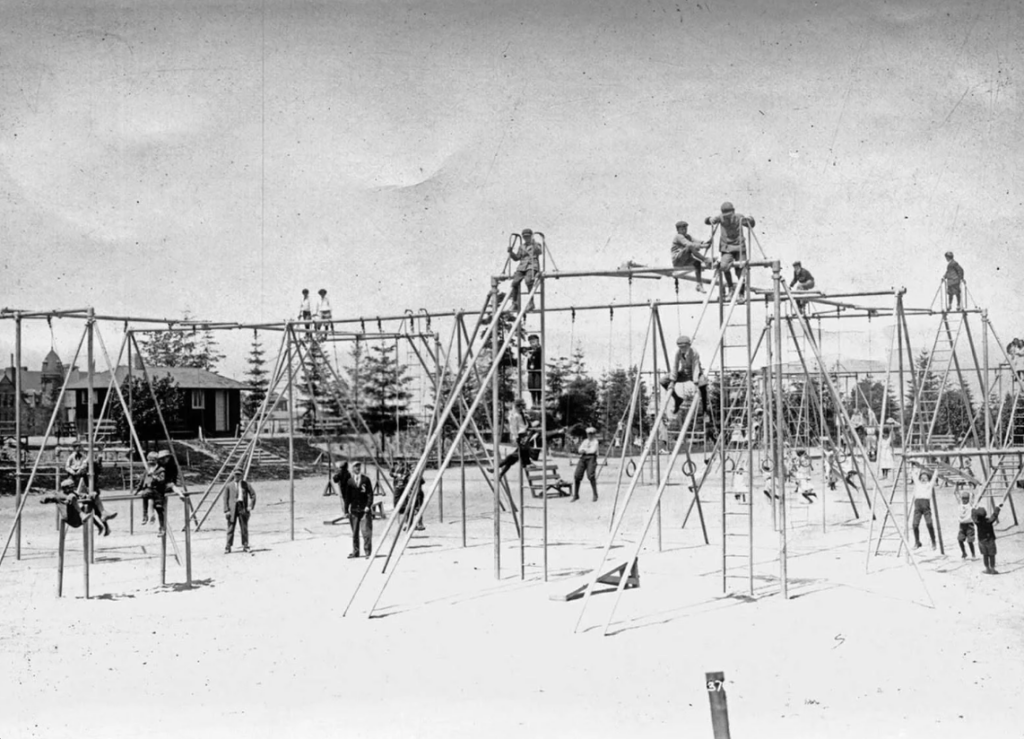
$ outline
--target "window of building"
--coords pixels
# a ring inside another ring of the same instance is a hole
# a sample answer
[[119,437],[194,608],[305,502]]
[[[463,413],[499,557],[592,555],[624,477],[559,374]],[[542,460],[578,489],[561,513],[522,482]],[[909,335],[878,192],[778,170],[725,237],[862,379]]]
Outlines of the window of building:
[[205,391],[193,389],[191,392],[191,405],[192,409],[205,409]]

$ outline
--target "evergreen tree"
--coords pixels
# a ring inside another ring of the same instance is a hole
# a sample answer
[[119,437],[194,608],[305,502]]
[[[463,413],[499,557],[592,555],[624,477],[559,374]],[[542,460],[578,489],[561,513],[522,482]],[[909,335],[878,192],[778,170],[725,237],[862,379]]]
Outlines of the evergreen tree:
[[[152,331],[145,334],[140,343],[144,359],[150,366],[167,367],[193,367],[215,372],[217,364],[225,357],[217,349],[217,343],[212,331],[207,327],[200,332],[198,328],[183,330]],[[193,320],[189,312],[185,311],[182,316],[185,321]]]
[[380,434],[381,448],[386,448],[386,439],[400,429],[405,429],[416,425],[416,419],[407,412],[411,395],[405,388],[412,380],[407,375],[408,367],[399,363],[388,346],[376,345],[371,348],[360,368],[360,397],[362,414],[371,431]]
[[[618,424],[623,424],[623,433],[619,439],[624,438],[625,424],[628,419],[628,412],[635,386],[638,371],[635,365],[626,370],[620,367],[611,370],[603,375],[599,388],[599,400],[598,413],[603,419],[605,434],[618,434]],[[648,404],[646,383],[641,380],[639,400],[633,415],[632,434],[635,438],[640,432],[642,417]]]
[[258,338],[254,334],[248,358],[248,369],[246,373],[248,380],[248,390],[243,403],[243,412],[247,418],[253,418],[259,410],[266,398],[268,383],[264,357],[265,353]]

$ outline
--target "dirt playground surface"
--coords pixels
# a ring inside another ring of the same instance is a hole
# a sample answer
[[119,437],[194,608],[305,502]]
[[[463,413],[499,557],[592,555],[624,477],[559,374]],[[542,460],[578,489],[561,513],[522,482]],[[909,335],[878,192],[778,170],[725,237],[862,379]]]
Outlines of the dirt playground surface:
[[[442,524],[437,500],[381,598],[373,619],[365,616],[383,581],[376,567],[346,618],[341,614],[367,562],[349,559],[349,526],[323,524],[341,514],[338,497],[322,497],[323,477],[296,481],[296,540],[289,541],[288,481],[257,483],[258,503],[251,521],[252,554],[223,554],[224,520],[219,508],[193,540],[193,589],[184,588],[185,570],[169,557],[167,586],[160,586],[156,526],[142,526],[136,505],[134,535],[129,535],[129,504],[117,503],[112,536],[98,539],[89,600],[84,599],[81,531],[69,535],[63,599],[57,599],[55,511],[33,495],[27,504],[21,562],[10,553],[0,568],[0,738],[271,737],[712,737],[705,671],[724,671],[733,737],[1007,737],[1024,735],[1024,545],[1006,507],[999,529],[999,576],[984,576],[980,560],[960,560],[951,492],[939,492],[946,556],[933,556],[926,543],[920,569],[925,586],[902,557],[876,557],[865,575],[867,519],[862,497],[858,522],[840,489],[822,503],[793,505],[789,533],[789,601],[779,597],[778,537],[766,499],[755,500],[756,599],[722,596],[720,499],[711,485],[702,495],[710,545],[705,545],[697,518],[680,527],[688,501],[677,486],[670,489],[662,509],[661,551],[653,528],[640,558],[641,587],[624,593],[607,637],[601,635],[616,596],[604,593],[589,600],[578,634],[573,634],[582,602],[557,602],[548,596],[570,592],[601,556],[611,515],[614,473],[603,472],[601,499],[549,499],[549,582],[541,581],[541,501],[526,501],[527,548],[522,558],[509,513],[502,514],[501,580],[494,579],[493,501],[478,469],[469,469],[464,548],[457,470],[445,475]],[[634,541],[654,487],[642,486],[627,516],[625,541]],[[0,498],[0,527],[6,536],[15,501]],[[183,510],[172,502],[170,518],[180,528]]]

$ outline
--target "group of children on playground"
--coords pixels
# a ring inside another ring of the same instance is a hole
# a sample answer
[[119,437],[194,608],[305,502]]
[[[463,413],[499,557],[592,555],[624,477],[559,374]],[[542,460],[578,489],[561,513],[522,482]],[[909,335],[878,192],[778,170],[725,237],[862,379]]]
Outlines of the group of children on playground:
[[[735,288],[732,271],[740,285],[739,301],[744,298],[742,273],[748,258],[748,251],[744,229],[755,227],[755,218],[737,213],[732,203],[727,201],[721,205],[720,214],[704,218],[704,223],[712,228],[712,234],[707,240],[697,241],[688,233],[688,221],[681,220],[676,223],[676,232],[671,244],[671,258],[676,277],[693,273],[697,293],[704,293],[703,270],[714,270],[721,275],[725,283],[724,299],[729,300]],[[964,279],[964,270],[956,261],[952,252],[947,250],[945,257],[947,264],[943,279],[946,289],[946,309],[952,312],[955,301],[957,310],[962,310],[961,290]],[[793,277],[789,284],[790,289],[803,292],[814,290],[816,281],[810,271],[798,260],[793,262]],[[716,229],[719,233],[719,258],[715,261],[706,252],[712,245]],[[799,312],[804,313],[806,301],[796,301]]]
[[[109,521],[118,516],[116,511],[107,512],[103,504],[99,482],[103,467],[103,458],[98,454],[92,461],[92,483],[90,491],[90,461],[80,442],[74,442],[64,465],[65,478],[60,482],[58,494],[41,497],[40,504],[56,504],[62,521],[72,528],[79,528],[89,518],[103,536],[110,535]],[[145,473],[133,492],[143,499],[143,524],[150,523],[149,506],[153,506],[154,518],[159,521],[160,534],[165,532],[165,499],[169,493],[182,494],[178,487],[178,470],[173,456],[168,449],[147,454]]]
[[300,320],[305,322],[304,326],[306,330],[310,330],[313,320],[319,321],[319,332],[333,331],[332,314],[331,304],[327,296],[327,290],[322,288],[318,290],[319,299],[314,313],[308,289],[303,288],[298,316]]

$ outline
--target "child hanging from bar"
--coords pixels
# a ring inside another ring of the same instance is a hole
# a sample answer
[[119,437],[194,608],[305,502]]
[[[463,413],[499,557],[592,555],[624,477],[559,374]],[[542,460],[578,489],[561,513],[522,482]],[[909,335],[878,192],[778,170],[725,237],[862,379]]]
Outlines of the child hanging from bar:
[[999,574],[996,568],[996,537],[994,525],[998,520],[1002,505],[995,507],[994,512],[991,519],[983,506],[975,509],[973,519],[977,529],[977,535],[979,546],[982,556],[986,574]]
[[915,542],[914,549],[921,549],[920,535],[919,530],[921,518],[924,518],[931,542],[931,549],[936,550],[936,538],[932,515],[932,499],[934,487],[934,482],[931,471],[922,469],[914,483],[913,493],[914,499],[914,510],[912,522],[912,528]]
[[975,527],[973,515],[974,512],[971,503],[971,495],[969,491],[963,490],[958,494],[959,502],[958,507],[959,529],[957,539],[960,550],[962,555],[962,559],[966,559],[967,555],[964,545],[966,541],[969,546],[972,560],[976,558],[975,547]]

